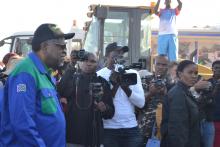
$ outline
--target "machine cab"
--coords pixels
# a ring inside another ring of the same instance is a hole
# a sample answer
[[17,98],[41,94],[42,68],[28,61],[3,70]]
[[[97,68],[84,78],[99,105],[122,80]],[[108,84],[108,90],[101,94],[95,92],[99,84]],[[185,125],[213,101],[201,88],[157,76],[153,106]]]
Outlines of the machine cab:
[[119,6],[97,5],[90,5],[90,11],[87,16],[92,18],[92,20],[85,23],[84,29],[86,32],[84,43],[84,49],[88,51],[92,52],[99,56],[100,58],[104,57],[105,53],[105,48],[109,43],[116,42],[120,45],[129,47],[129,51],[124,55],[127,62],[129,64],[137,62],[141,59],[144,59],[146,64],[146,59],[150,56],[151,48],[150,50],[151,27],[150,29],[151,11],[151,7],[131,7]]
[[33,32],[17,32],[19,33],[14,33],[14,34],[8,37],[1,40],[0,43],[0,49],[2,53],[1,56],[2,59],[6,53],[12,52],[16,53],[21,56],[26,56],[30,51],[31,53],[31,43],[33,36]]

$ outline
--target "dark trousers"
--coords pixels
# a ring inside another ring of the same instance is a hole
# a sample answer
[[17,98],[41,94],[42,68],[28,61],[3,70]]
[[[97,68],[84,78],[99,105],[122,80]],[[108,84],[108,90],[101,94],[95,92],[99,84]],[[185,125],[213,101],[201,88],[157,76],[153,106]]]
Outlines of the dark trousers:
[[133,128],[114,129],[104,129],[104,147],[141,147],[143,144],[142,138],[139,131],[138,127],[135,127]]

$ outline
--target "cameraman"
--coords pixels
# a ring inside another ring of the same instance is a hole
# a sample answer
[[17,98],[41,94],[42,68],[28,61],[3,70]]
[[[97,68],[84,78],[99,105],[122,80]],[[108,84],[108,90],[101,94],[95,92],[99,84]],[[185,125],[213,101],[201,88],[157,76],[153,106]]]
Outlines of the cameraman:
[[135,106],[142,108],[145,102],[143,88],[141,84],[141,80],[139,74],[134,70],[126,70],[126,73],[135,73],[137,76],[137,83],[134,85],[126,85],[126,86],[121,83],[121,76],[115,69],[115,59],[122,55],[125,52],[129,50],[127,46],[121,47],[123,46],[118,46],[116,42],[109,44],[107,44],[106,51],[105,55],[107,59],[107,63],[105,67],[98,71],[97,74],[101,76],[111,83],[112,90],[113,96],[113,100],[115,107],[115,114],[113,118],[108,120],[104,120],[104,147],[138,147],[141,145],[142,141],[139,130],[137,126],[137,123],[135,115]]
[[[97,61],[95,55],[91,53],[85,54],[88,57],[81,62],[80,61],[80,66],[81,72],[73,74],[65,74],[58,85],[58,91],[61,97],[67,98],[66,127],[67,125],[67,147],[98,147],[102,144],[103,128],[102,122],[102,118],[109,119],[113,117],[114,111],[112,96],[109,85],[103,78],[97,77],[96,72]],[[97,95],[98,95],[98,99],[94,99],[94,95],[90,93],[91,91],[90,86],[91,83],[101,83],[101,87],[99,91],[95,91],[98,93],[91,92]]]
[[147,143],[148,140],[152,135],[153,128],[156,127],[157,132],[154,132],[156,136],[160,139],[160,125],[162,117],[162,111],[161,109],[163,98],[166,94],[168,85],[167,80],[168,62],[169,63],[168,59],[166,55],[158,55],[155,59],[155,63],[154,68],[155,66],[155,71],[151,77],[147,78],[145,82],[147,87],[145,92],[145,96],[146,102],[144,108],[139,111],[138,117],[139,123],[139,127],[143,136],[144,140],[144,143]]

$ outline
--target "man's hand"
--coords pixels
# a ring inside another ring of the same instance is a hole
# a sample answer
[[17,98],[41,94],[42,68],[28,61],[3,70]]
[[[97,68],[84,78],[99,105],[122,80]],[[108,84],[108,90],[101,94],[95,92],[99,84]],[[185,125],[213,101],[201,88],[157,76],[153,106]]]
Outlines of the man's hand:
[[206,81],[202,79],[200,80],[195,84],[194,84],[193,88],[194,87],[196,91],[197,91],[201,90],[206,89],[210,86],[210,82],[208,81]]
[[99,112],[103,112],[107,110],[107,108],[105,104],[103,103],[105,102],[99,101],[101,102],[97,102],[95,101],[94,103],[96,108],[99,110],[101,111]]
[[178,4],[178,9],[181,10],[182,8],[182,2],[179,0],[177,0]]
[[158,94],[162,95],[166,95],[167,93],[167,88],[164,86],[160,87],[158,87]]
[[154,12],[157,16],[159,14],[158,9],[159,9],[160,1],[161,0],[158,0],[155,7],[154,8]]
[[130,97],[132,93],[131,88],[130,90],[129,86],[121,86],[121,87],[126,94],[128,98],[129,97]]
[[63,98],[60,98],[60,102],[63,104],[67,104],[67,99],[65,97],[61,97]]
[[156,95],[157,94],[157,90],[158,90],[155,85],[156,84],[152,83],[149,85],[149,95],[152,96]]
[[154,97],[154,96],[158,94],[161,95],[165,95],[167,92],[167,88],[164,86],[158,87],[154,85],[156,84],[152,83],[149,85],[149,91],[145,97],[147,101]]
[[63,108],[63,112],[67,112],[67,108],[68,110],[67,105],[68,103],[67,98],[63,97],[61,99],[60,97],[60,102]]
[[119,85],[120,77],[120,73],[116,72],[114,72],[110,75],[109,79],[112,85],[115,86]]

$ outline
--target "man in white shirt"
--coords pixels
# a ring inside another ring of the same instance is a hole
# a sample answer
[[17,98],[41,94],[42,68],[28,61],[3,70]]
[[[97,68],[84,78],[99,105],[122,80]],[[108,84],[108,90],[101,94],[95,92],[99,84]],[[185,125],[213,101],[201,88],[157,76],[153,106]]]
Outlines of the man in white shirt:
[[179,0],[177,0],[178,4],[178,6],[174,9],[171,8],[171,0],[165,0],[165,5],[166,5],[165,9],[161,9],[158,11],[160,3],[160,0],[158,0],[154,10],[156,15],[158,15],[160,19],[159,31],[158,42],[158,53],[159,55],[163,54],[167,55],[170,61],[177,61],[178,57],[178,40],[177,35],[178,35],[176,27],[176,16],[179,14],[182,7],[182,2]]
[[105,55],[107,59],[107,63],[105,67],[97,72],[97,74],[107,80],[111,85],[111,89],[114,97],[113,101],[115,108],[115,113],[112,119],[103,120],[104,124],[104,147],[138,147],[142,145],[142,139],[139,131],[137,125],[135,114],[135,107],[143,108],[145,101],[144,93],[140,77],[137,71],[130,69],[125,71],[128,73],[135,73],[137,76],[137,84],[128,86],[130,85],[125,86],[121,84],[120,75],[119,73],[115,71],[115,59],[124,52],[129,50],[127,46],[118,46],[116,42],[109,44],[106,48],[106,53]]

